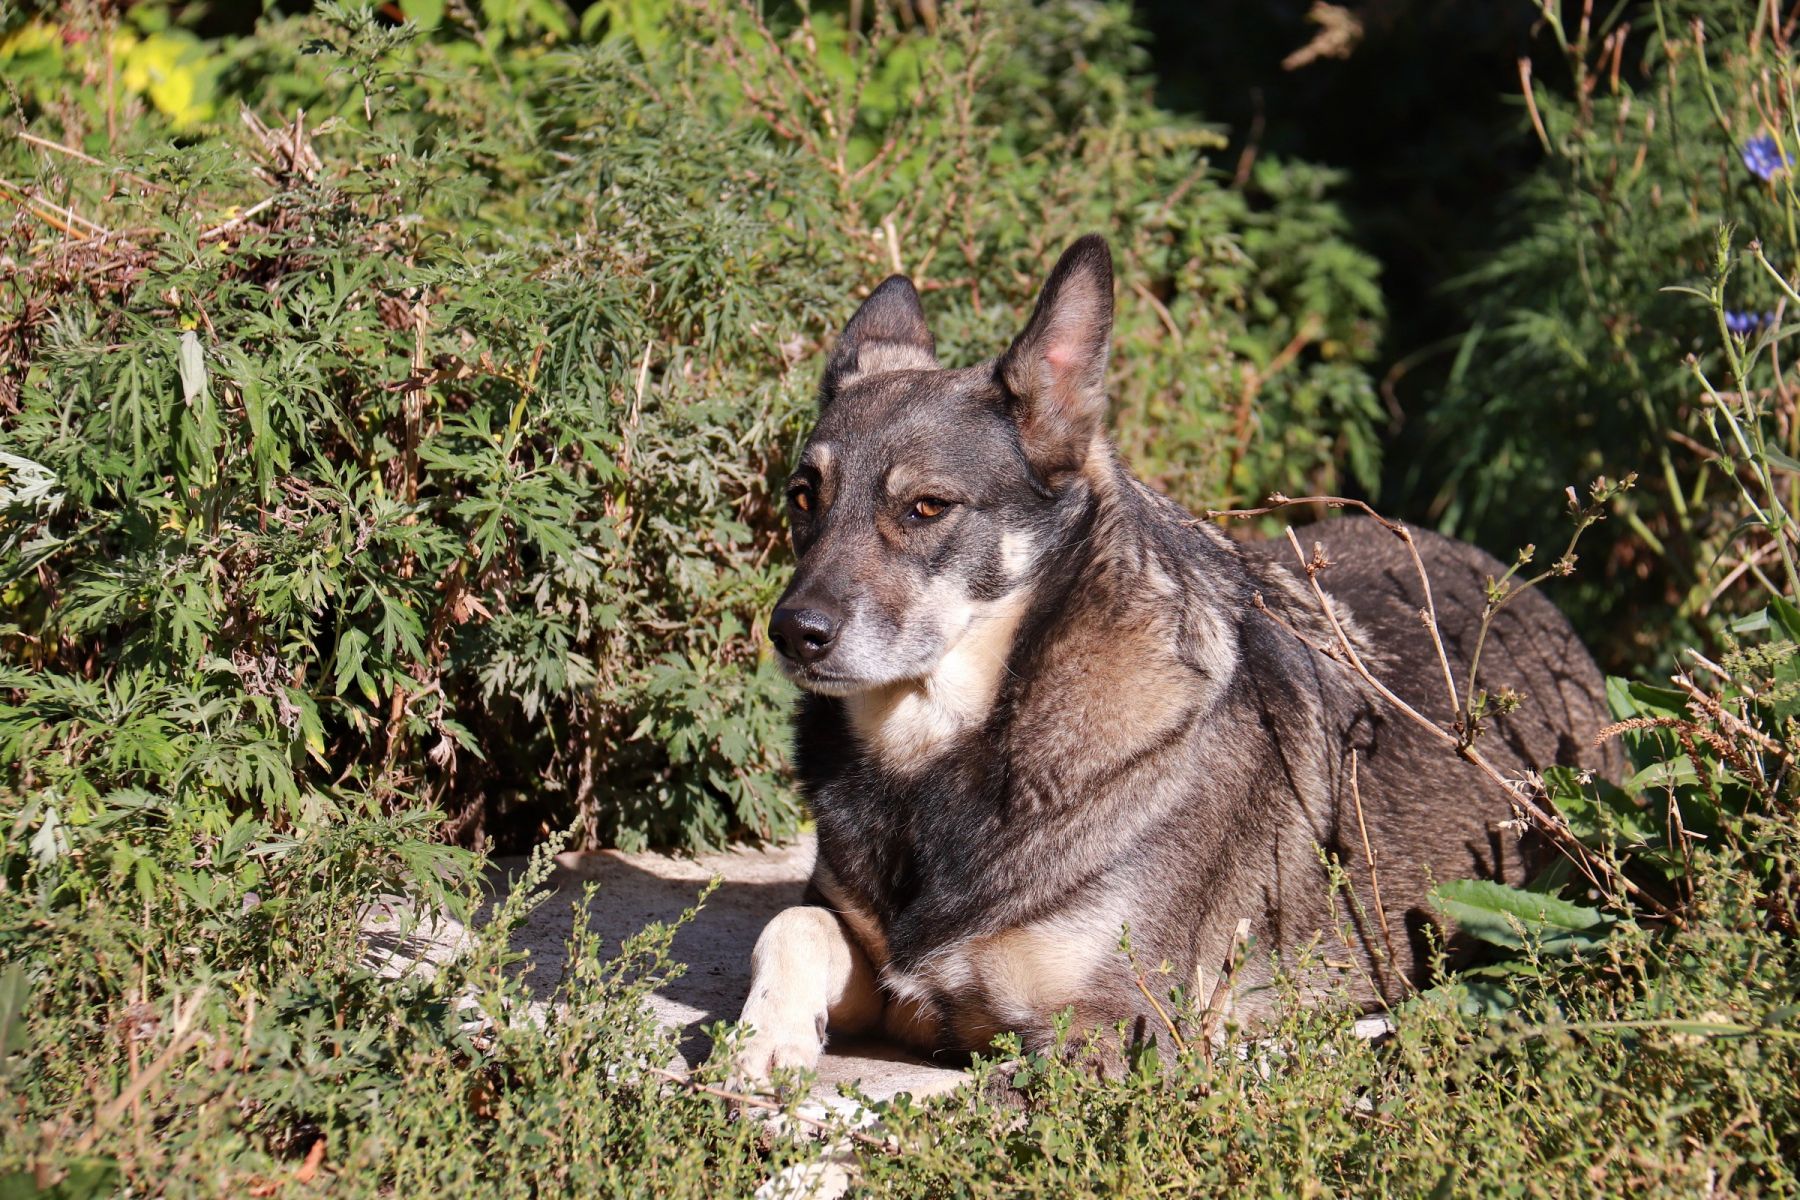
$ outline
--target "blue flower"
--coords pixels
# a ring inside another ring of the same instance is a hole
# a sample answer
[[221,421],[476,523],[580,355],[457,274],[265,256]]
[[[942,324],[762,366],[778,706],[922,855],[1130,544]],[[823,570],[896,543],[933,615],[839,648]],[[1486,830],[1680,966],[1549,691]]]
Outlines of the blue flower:
[[1761,134],[1747,142],[1742,149],[1741,156],[1747,168],[1760,179],[1769,180],[1786,170],[1792,163],[1792,158],[1781,152],[1774,138],[1767,134]]
[[1724,320],[1727,330],[1736,335],[1746,337],[1773,323],[1776,315],[1768,312],[1739,312],[1727,311],[1724,315]]

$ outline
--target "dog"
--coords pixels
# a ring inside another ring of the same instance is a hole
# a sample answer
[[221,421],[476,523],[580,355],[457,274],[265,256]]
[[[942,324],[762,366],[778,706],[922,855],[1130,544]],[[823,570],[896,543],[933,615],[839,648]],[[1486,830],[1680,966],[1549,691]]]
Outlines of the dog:
[[[828,1033],[885,1035],[925,1052],[984,1050],[999,1032],[1016,1031],[1028,1052],[1050,1049],[1065,1010],[1077,1035],[1123,1030],[1127,1044],[1155,1042],[1176,984],[1205,1000],[1228,974],[1236,1021],[1271,1013],[1280,972],[1310,996],[1345,995],[1365,1007],[1395,1001],[1426,974],[1435,939],[1426,892],[1437,883],[1466,876],[1521,881],[1542,851],[1501,787],[1375,692],[1348,661],[1342,642],[1412,708],[1446,725],[1452,716],[1410,551],[1381,523],[1349,517],[1318,526],[1329,612],[1287,542],[1238,543],[1136,480],[1103,431],[1114,278],[1107,244],[1092,234],[1070,245],[1048,278],[1025,328],[998,358],[965,369],[941,367],[916,288],[899,274],[878,285],[844,328],[824,366],[818,422],[785,489],[797,567],[767,629],[784,671],[804,692],[795,720],[795,769],[817,825],[817,861],[804,904],[777,914],[757,940],[735,1069],[748,1082],[817,1063]],[[1519,693],[1527,703],[1492,722],[1480,751],[1508,773],[1574,763],[1606,720],[1603,678],[1564,617],[1534,589],[1500,609],[1482,651],[1482,687]],[[1474,547],[1419,531],[1448,659],[1465,673],[1497,561]]]

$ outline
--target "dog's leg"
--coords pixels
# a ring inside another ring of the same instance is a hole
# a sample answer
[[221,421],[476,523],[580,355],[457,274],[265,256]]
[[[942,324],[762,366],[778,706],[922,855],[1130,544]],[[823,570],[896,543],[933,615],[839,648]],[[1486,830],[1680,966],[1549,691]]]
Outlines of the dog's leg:
[[765,1083],[776,1068],[815,1068],[823,1048],[827,1029],[856,1033],[878,1028],[884,1007],[875,974],[866,954],[834,912],[821,906],[798,906],[779,912],[761,934],[752,953],[752,983],[741,1021],[753,1029],[739,1044],[734,1060],[735,1074],[748,1084]]

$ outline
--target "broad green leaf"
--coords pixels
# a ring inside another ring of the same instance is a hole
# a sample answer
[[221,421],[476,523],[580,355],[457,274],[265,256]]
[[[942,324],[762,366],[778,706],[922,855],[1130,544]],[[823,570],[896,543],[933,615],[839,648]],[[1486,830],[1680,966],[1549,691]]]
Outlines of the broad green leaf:
[[1793,604],[1779,595],[1773,595],[1769,597],[1768,611],[1771,618],[1780,628],[1789,640],[1800,642],[1800,610]]
[[1605,938],[1617,920],[1598,911],[1557,897],[1523,890],[1489,880],[1459,880],[1439,885],[1430,892],[1431,903],[1465,932],[1491,944],[1519,950],[1529,943],[1550,954],[1592,946]]
[[1666,788],[1699,782],[1699,777],[1688,755],[1682,754],[1669,759],[1654,762],[1626,780],[1623,786],[1627,792],[1637,793],[1656,788]]

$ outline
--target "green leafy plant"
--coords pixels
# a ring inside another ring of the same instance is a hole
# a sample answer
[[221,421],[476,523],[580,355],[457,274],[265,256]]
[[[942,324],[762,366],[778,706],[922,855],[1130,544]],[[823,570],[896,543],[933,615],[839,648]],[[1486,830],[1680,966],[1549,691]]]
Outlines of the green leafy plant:
[[[1446,386],[1415,414],[1420,445],[1408,486],[1441,524],[1491,546],[1515,544],[1516,497],[1549,495],[1578,479],[1638,472],[1639,486],[1595,539],[1587,566],[1564,598],[1608,668],[1620,671],[1681,642],[1707,648],[1714,612],[1737,613],[1757,606],[1744,587],[1769,561],[1747,550],[1719,493],[1734,491],[1706,430],[1706,403],[1684,358],[1697,352],[1710,372],[1724,364],[1718,314],[1686,302],[1666,286],[1711,276],[1721,221],[1763,240],[1780,264],[1796,255],[1783,158],[1795,145],[1785,91],[1770,86],[1789,56],[1785,19],[1772,22],[1765,6],[1694,0],[1652,0],[1593,12],[1542,5],[1537,48],[1524,65],[1521,118],[1543,150],[1543,162],[1507,195],[1493,232],[1493,244],[1452,289],[1473,323],[1456,348]],[[1764,273],[1751,269],[1734,275],[1723,305],[1733,325],[1746,330],[1770,320],[1783,293]],[[1793,455],[1783,433],[1774,449]]]
[[[1373,265],[1347,245],[1322,172],[1267,161],[1241,189],[1213,174],[1214,133],[1144,102],[1137,81],[1142,59],[1123,11],[1005,5],[900,29],[889,12],[853,34],[842,16],[719,5],[664,14],[677,38],[643,41],[634,6],[599,8],[586,34],[541,5],[450,7],[398,28],[363,10],[329,7],[214,48],[209,68],[238,110],[177,147],[158,142],[156,115],[129,91],[109,94],[107,119],[39,97],[20,112],[35,131],[10,146],[20,274],[0,365],[6,402],[12,647],[19,670],[71,689],[111,686],[114,670],[232,715],[242,748],[215,766],[236,802],[279,808],[283,822],[349,805],[445,810],[458,837],[518,840],[571,820],[584,843],[707,845],[792,831],[800,815],[780,773],[788,692],[759,633],[784,571],[771,484],[807,419],[817,353],[869,282],[902,266],[928,291],[947,357],[972,360],[1002,345],[1061,244],[1095,226],[1117,242],[1125,287],[1117,396],[1130,450],[1184,498],[1335,482],[1342,462],[1372,480],[1378,458],[1366,362],[1380,321]],[[68,740],[15,747],[82,767]]]

